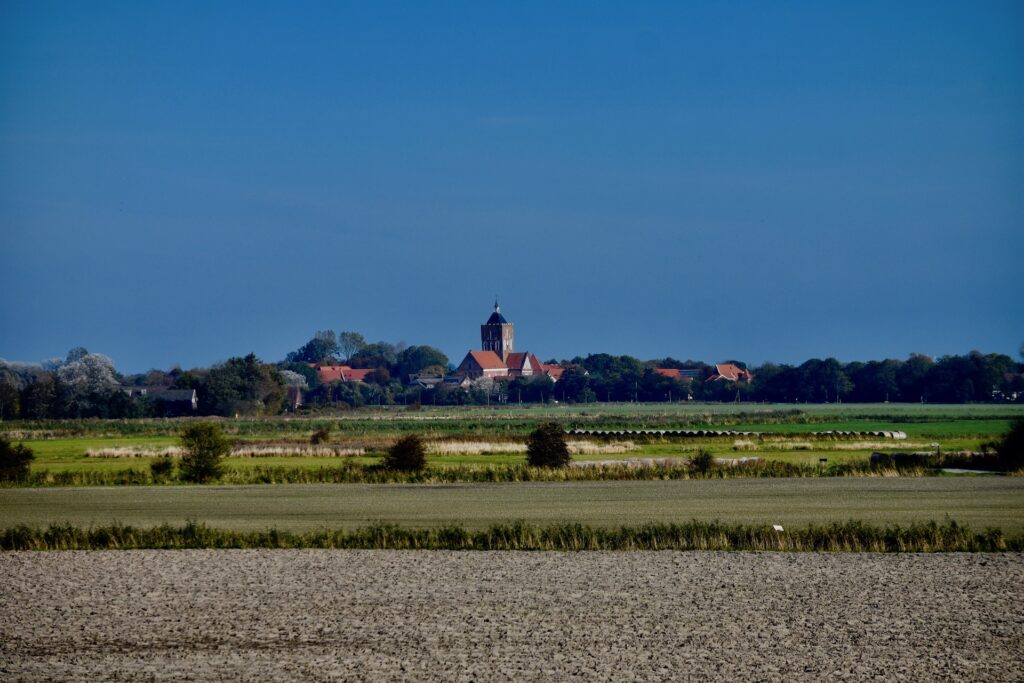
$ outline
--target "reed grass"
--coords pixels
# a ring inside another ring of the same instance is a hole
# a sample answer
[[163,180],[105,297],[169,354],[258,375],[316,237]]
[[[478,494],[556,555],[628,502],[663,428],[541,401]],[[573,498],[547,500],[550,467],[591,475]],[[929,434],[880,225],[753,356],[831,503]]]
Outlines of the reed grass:
[[976,532],[953,521],[881,526],[852,521],[787,529],[779,533],[770,526],[693,521],[675,524],[649,524],[608,529],[577,524],[532,525],[519,521],[472,531],[454,525],[428,529],[416,529],[380,524],[351,531],[323,530],[301,533],[276,530],[245,532],[211,528],[193,521],[181,526],[165,525],[147,528],[118,525],[83,528],[70,525],[52,525],[44,529],[21,525],[0,530],[0,551],[54,551],[67,550],[307,548],[417,550],[552,551],[638,551],[642,550],[709,551],[857,552],[888,553],[915,552],[999,552],[1024,550],[1024,535],[1008,536],[996,528]]
[[[221,478],[212,483],[240,485],[291,483],[442,483],[622,481],[757,478],[831,477],[915,477],[939,475],[939,469],[909,465],[878,466],[865,463],[837,463],[823,466],[768,460],[759,460],[729,464],[714,464],[706,473],[685,464],[655,464],[650,466],[632,467],[620,463],[588,467],[538,468],[523,464],[465,465],[454,467],[429,467],[413,472],[392,470],[379,466],[354,463],[317,467],[255,465],[251,467],[227,469]],[[106,486],[171,485],[184,483],[173,479],[155,479],[148,469],[56,471],[45,470],[32,472],[26,481],[17,484],[3,483],[0,487]]]

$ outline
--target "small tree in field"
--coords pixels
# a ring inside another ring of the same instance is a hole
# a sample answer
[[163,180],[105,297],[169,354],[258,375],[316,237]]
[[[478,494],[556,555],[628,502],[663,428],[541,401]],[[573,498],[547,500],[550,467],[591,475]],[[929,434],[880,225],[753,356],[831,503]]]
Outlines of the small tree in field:
[[994,444],[1002,466],[1009,471],[1024,469],[1024,418],[1017,418],[1012,424],[1010,429],[999,441]]
[[693,470],[701,474],[708,474],[714,465],[714,458],[711,452],[706,449],[701,449],[691,460],[691,466]]
[[383,464],[388,469],[408,471],[417,471],[423,469],[426,463],[426,449],[420,438],[415,435],[409,435],[401,439],[389,448]]
[[23,481],[28,478],[31,462],[35,457],[34,452],[22,444],[13,445],[7,438],[0,437],[0,481]]
[[536,467],[563,467],[568,465],[570,461],[570,456],[564,432],[559,424],[555,422],[550,422],[541,425],[529,435],[528,440],[527,460],[529,465]]
[[230,452],[230,444],[216,424],[200,423],[188,427],[180,437],[181,443],[186,452],[179,465],[182,480],[200,483],[217,478],[222,474],[222,458]]

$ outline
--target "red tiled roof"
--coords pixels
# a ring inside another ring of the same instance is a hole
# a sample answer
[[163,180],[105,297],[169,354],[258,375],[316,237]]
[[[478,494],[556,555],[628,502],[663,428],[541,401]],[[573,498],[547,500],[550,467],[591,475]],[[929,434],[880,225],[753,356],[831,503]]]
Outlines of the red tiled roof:
[[718,379],[724,379],[731,381],[743,380],[748,381],[752,380],[752,375],[747,371],[734,364],[728,363],[724,363],[715,365],[716,371],[710,376],[708,381],[714,381]]
[[529,359],[531,367],[535,373],[541,373],[543,370],[543,365],[538,358],[534,354],[530,353],[529,355]]
[[679,380],[683,379],[680,370],[675,368],[657,368],[653,371],[658,374],[662,376],[670,378]]
[[317,367],[317,371],[320,381],[325,384],[340,381],[364,381],[367,375],[374,371],[373,369],[354,369],[345,365],[337,365],[335,366],[321,366]]
[[513,352],[508,355],[506,359],[505,364],[509,370],[522,370],[528,355],[528,353],[522,352]]
[[485,370],[491,370],[506,369],[506,365],[496,353],[492,351],[470,351],[469,354],[480,367]]
[[348,368],[345,373],[345,381],[364,381],[368,375],[375,371],[374,369],[354,369]]
[[329,383],[337,381],[345,381],[345,373],[352,370],[347,366],[318,366],[317,371],[319,378],[322,383]]
[[558,365],[551,364],[541,365],[543,373],[550,377],[556,381],[561,378],[561,377],[565,369]]

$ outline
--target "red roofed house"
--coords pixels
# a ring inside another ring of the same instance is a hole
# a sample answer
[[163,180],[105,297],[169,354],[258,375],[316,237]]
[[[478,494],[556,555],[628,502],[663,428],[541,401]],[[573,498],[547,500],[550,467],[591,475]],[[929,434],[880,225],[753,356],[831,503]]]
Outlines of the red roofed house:
[[470,351],[459,366],[456,372],[472,379],[503,377],[508,376],[508,368],[499,356],[493,351]]
[[543,374],[543,365],[535,355],[527,352],[515,352],[508,354],[506,361],[506,365],[508,369],[508,376],[513,377],[524,376],[524,377]]
[[338,381],[346,382],[355,381],[364,381],[366,376],[373,372],[373,369],[354,369],[345,365],[317,365],[316,368],[320,382],[326,384]]
[[320,382],[324,384],[328,384],[337,381],[344,381],[344,371],[352,369],[347,366],[319,366],[315,366]]
[[560,380],[564,372],[564,368],[558,365],[552,364],[543,364],[542,369],[543,373],[556,382]]
[[750,372],[732,363],[723,363],[715,365],[715,370],[707,380],[709,382],[720,380],[731,381],[742,381],[749,382],[753,379]]
[[679,369],[673,368],[655,368],[655,373],[659,375],[673,379],[682,381],[684,379]]

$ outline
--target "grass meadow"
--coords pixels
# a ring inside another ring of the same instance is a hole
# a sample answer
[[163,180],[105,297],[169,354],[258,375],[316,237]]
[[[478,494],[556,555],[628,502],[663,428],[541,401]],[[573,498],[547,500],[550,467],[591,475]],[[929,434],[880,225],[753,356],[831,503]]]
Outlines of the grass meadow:
[[[306,444],[315,429],[330,427],[330,446],[364,453],[330,458],[294,454],[228,458],[227,467],[237,469],[268,467],[320,468],[330,464],[377,464],[384,448],[402,435],[416,432],[435,446],[427,461],[435,467],[523,464],[522,446],[528,433],[541,421],[556,420],[568,427],[603,429],[723,429],[761,432],[759,437],[675,438],[633,439],[635,447],[621,452],[584,452],[573,455],[577,460],[610,460],[641,457],[687,457],[705,448],[719,457],[756,457],[801,465],[817,464],[823,457],[830,463],[864,463],[872,451],[931,450],[936,442],[943,451],[975,451],[1007,430],[1012,418],[1024,415],[1024,405],[848,404],[844,405],[688,404],[608,404],[440,408],[425,407],[414,412],[397,408],[356,410],[330,415],[271,418],[215,419],[240,447],[250,445],[279,446],[283,452]],[[92,458],[87,453],[109,449],[135,449],[143,453],[176,445],[178,433],[189,420],[84,420],[1,423],[0,429],[10,437],[28,444],[37,455],[34,472],[112,472],[147,468],[151,458]],[[827,431],[905,431],[908,439],[900,441],[871,438],[822,438],[811,433]],[[478,451],[456,447],[460,444],[484,444]]]

